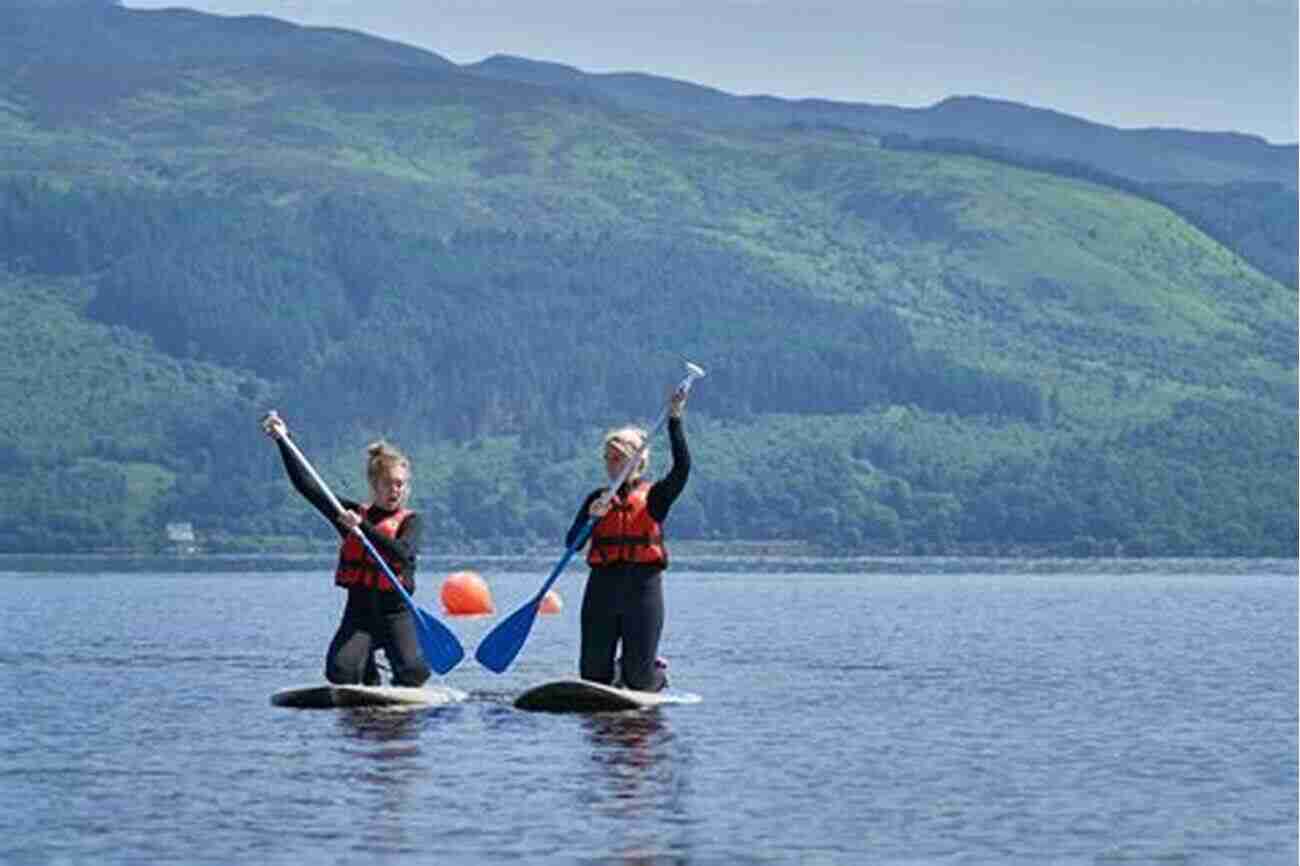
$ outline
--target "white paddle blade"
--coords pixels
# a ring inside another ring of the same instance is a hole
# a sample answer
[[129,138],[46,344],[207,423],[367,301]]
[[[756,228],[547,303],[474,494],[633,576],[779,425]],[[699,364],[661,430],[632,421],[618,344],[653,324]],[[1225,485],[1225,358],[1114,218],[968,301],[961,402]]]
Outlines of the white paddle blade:
[[701,367],[689,361],[684,363],[691,378],[701,378],[707,375],[706,374],[705,370]]

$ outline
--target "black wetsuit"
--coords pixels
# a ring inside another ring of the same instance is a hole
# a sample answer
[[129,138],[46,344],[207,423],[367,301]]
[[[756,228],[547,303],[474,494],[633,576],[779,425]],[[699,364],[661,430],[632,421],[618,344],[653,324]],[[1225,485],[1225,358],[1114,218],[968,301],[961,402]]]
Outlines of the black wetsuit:
[[[405,686],[420,686],[429,678],[431,672],[421,653],[413,616],[397,591],[348,586],[348,597],[340,623],[327,652],[325,674],[327,681],[338,684],[379,683],[373,657],[374,650],[383,649],[392,669],[393,684]],[[404,519],[393,539],[378,531],[374,525],[395,513],[372,504],[365,514],[360,527],[371,544],[392,564],[409,592],[414,593],[416,561],[421,529],[421,517],[413,512]],[[292,485],[335,526],[336,514],[326,495],[283,443],[277,442]],[[339,499],[346,510],[359,510],[362,504],[348,499]]]
[[[664,672],[656,667],[655,660],[664,622],[663,567],[655,564],[620,563],[591,568],[585,589],[580,616],[582,632],[579,666],[581,678],[604,683],[614,682],[616,650],[622,644],[621,675],[627,688],[658,692],[666,683]],[[662,525],[672,505],[685,486],[690,470],[690,457],[680,419],[670,419],[668,425],[673,461],[669,473],[651,486],[647,496],[647,509],[651,518]],[[594,491],[584,500],[566,537],[566,546],[572,547],[588,519],[590,506],[602,492],[603,488]],[[619,494],[628,491],[625,484]]]

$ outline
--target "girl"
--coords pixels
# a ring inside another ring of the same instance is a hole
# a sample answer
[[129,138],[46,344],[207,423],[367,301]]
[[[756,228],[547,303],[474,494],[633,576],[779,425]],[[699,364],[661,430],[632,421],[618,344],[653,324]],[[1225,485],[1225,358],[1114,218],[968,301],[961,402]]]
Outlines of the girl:
[[608,504],[601,502],[602,487],[586,497],[566,537],[566,547],[572,547],[589,517],[596,519],[587,556],[590,571],[581,609],[580,677],[607,684],[615,682],[616,650],[621,642],[621,681],[626,688],[654,692],[666,687],[665,664],[656,657],[664,620],[662,573],[669,563],[662,527],[672,505],[685,486],[691,468],[682,421],[688,393],[675,391],[670,400],[668,427],[673,461],[668,475],[652,484],[642,478],[649,461],[649,448],[637,456],[647,436],[640,428],[624,427],[610,431],[603,439],[605,468],[611,483],[618,478],[628,460],[637,458],[638,464]]
[[431,676],[421,653],[413,615],[354,531],[358,526],[410,594],[415,592],[414,576],[421,529],[420,516],[406,508],[410,490],[410,462],[402,452],[382,439],[367,447],[366,473],[371,493],[369,504],[341,498],[344,512],[336,514],[325,492],[318,486],[285,443],[289,434],[284,421],[273,411],[262,421],[264,431],[277,442],[288,475],[295,489],[337,527],[342,542],[334,582],[348,592],[342,618],[327,652],[325,677],[334,684],[380,683],[373,652],[382,648],[391,666],[393,685],[419,687]]

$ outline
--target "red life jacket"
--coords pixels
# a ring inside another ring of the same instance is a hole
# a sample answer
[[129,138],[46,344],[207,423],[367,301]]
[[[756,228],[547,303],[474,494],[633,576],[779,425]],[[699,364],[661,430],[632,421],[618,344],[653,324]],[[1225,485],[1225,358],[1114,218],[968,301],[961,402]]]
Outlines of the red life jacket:
[[615,497],[608,512],[596,523],[591,535],[591,545],[587,555],[587,562],[594,567],[619,563],[637,563],[667,566],[668,558],[661,525],[650,516],[648,509],[648,494],[651,484],[640,479],[633,484],[625,498]]
[[[346,587],[358,587],[390,592],[395,591],[387,576],[355,532],[348,532],[342,541],[335,579],[335,585]],[[403,522],[412,512],[405,509],[400,509],[375,524],[375,530],[390,538],[395,538]],[[394,574],[400,578],[408,592],[414,591],[414,585],[410,576],[403,574],[398,563],[386,557],[385,561]],[[365,504],[361,509],[363,514],[368,514],[370,506]]]

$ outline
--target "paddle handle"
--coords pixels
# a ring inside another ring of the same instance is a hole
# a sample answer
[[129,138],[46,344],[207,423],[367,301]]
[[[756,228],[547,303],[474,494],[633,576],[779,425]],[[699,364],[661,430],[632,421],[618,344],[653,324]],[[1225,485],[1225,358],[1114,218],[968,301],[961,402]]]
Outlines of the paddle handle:
[[298,447],[287,434],[281,437],[277,437],[288,449],[324,494],[338,515],[342,515],[345,510],[339,501]]
[[[602,507],[610,502],[638,464],[650,446],[651,440],[665,424],[670,410],[671,398],[669,404],[665,405],[651,430],[635,453],[629,458],[616,478],[598,500]],[[689,394],[694,380],[706,375],[703,368],[691,362],[686,362],[688,373],[674,389],[672,397]],[[580,548],[591,528],[591,520],[576,545]]]

